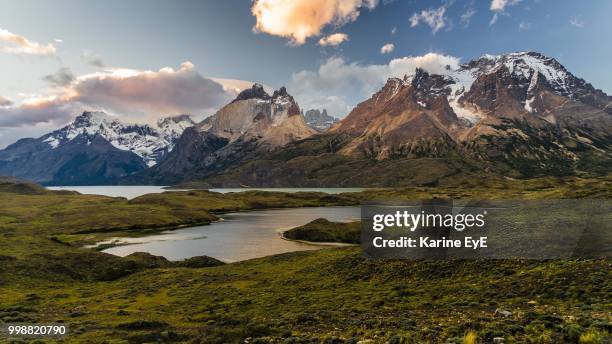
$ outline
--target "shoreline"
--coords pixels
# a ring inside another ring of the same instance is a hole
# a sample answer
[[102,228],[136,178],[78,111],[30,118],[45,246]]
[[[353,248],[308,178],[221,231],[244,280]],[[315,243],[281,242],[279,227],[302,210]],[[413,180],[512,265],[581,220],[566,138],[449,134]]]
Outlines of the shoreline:
[[284,236],[285,231],[281,231],[283,232],[278,232],[280,238],[284,240],[289,241],[296,242],[313,246],[334,247],[352,247],[361,246],[357,244],[344,243],[336,242],[316,242],[304,240],[294,239],[288,238]]

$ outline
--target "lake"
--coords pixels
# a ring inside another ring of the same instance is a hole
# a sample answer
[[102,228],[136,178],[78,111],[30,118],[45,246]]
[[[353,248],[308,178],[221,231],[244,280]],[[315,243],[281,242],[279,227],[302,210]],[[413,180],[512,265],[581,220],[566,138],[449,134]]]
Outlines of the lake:
[[115,241],[127,245],[113,247],[102,251],[114,255],[125,256],[135,252],[145,252],[164,257],[170,260],[180,260],[196,256],[205,255],[216,258],[225,262],[232,262],[295,251],[324,249],[324,246],[306,244],[282,239],[279,234],[285,230],[305,224],[318,218],[325,218],[331,221],[342,222],[360,219],[360,207],[313,207],[309,208],[277,209],[236,212],[222,215],[223,220],[204,226],[199,226],[172,231],[167,231],[154,235],[138,238],[113,238],[101,243],[109,243]]
[[[123,197],[130,199],[150,193],[158,193],[172,191],[186,191],[188,190],[170,189],[164,189],[165,186],[146,186],[51,186],[46,188],[50,190],[65,190],[76,191],[82,194],[88,194],[103,195],[113,197]],[[266,191],[287,192],[291,193],[298,192],[321,192],[331,194],[336,194],[346,192],[359,192],[365,190],[365,188],[211,188],[210,191],[222,193],[251,191],[253,190]]]

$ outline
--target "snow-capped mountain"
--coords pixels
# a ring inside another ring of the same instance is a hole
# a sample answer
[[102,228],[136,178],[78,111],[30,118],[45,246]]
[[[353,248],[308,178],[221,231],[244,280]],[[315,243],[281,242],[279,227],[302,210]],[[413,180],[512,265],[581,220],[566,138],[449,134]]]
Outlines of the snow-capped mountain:
[[0,151],[0,174],[15,176],[48,185],[97,185],[117,183],[121,179],[154,165],[173,148],[175,143],[186,128],[193,126],[194,122],[186,115],[164,118],[154,125],[138,124],[127,124],[114,117],[101,112],[84,112],[72,122],[64,127],[38,138],[30,138],[22,139]]
[[144,180],[162,184],[172,183],[219,170],[246,160],[253,156],[279,149],[286,144],[312,136],[317,132],[307,125],[296,101],[287,91],[285,87],[276,90],[270,95],[265,91],[262,85],[257,83],[239,93],[234,100],[220,109],[214,114],[191,128],[187,129],[178,141],[174,149],[163,161],[149,169],[133,176],[127,183],[141,182]]
[[[608,173],[612,164],[612,98],[583,80],[573,75],[554,59],[535,52],[521,52],[495,56],[487,55],[455,68],[449,67],[437,75],[420,69],[401,78],[390,78],[380,90],[359,104],[344,118],[325,132],[290,142],[270,152],[252,154],[238,163],[215,165],[216,171],[206,167],[198,177],[198,166],[189,166],[190,175],[180,174],[176,178],[202,178],[197,184],[212,186],[366,186],[437,185],[443,179],[479,178],[491,174],[520,178],[538,176]],[[203,154],[200,160],[192,156],[189,161],[209,160],[210,148],[219,143],[208,139],[197,146]],[[225,155],[241,153],[242,149],[229,152]]]
[[153,166],[168,152],[173,148],[175,142],[185,129],[195,124],[188,115],[182,115],[160,119],[155,126],[144,124],[125,124],[118,119],[103,112],[91,112],[87,111],[75,118],[73,122],[62,128],[41,137],[42,141],[48,144],[54,149],[72,140],[80,135],[93,137],[98,134],[105,139],[112,145],[118,149],[132,152],[141,157],[148,166]]

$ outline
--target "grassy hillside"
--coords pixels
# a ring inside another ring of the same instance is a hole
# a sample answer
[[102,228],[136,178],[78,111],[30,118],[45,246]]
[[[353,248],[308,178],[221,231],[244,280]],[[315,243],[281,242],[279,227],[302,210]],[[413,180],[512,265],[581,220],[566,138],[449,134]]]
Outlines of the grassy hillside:
[[284,232],[283,236],[288,239],[313,242],[330,243],[341,243],[358,244],[360,239],[360,233],[361,231],[360,222],[341,223],[333,222],[320,218],[302,226],[297,227]]
[[589,332],[602,338],[611,331],[609,297],[612,292],[612,278],[610,262],[606,260],[522,261],[387,261],[362,259],[358,247],[286,254],[210,268],[157,268],[135,270],[132,274],[92,276],[75,274],[47,259],[38,263],[55,267],[50,271],[13,261],[1,260],[0,317],[9,322],[27,321],[36,322],[66,321],[74,331],[70,339],[86,342],[100,342],[102,338],[114,338],[132,342],[179,341],[218,343],[239,343],[250,337],[252,342],[320,343],[341,343],[367,339],[377,342],[460,342],[466,333],[474,331],[482,343],[490,343],[494,337],[505,337],[507,342],[556,343],[577,343],[580,337]]
[[369,260],[362,257],[357,247],[285,254],[224,265],[204,257],[173,264],[160,257],[139,254],[124,258],[84,249],[82,245],[118,235],[142,235],[159,230],[215,220],[219,212],[260,208],[357,204],[363,200],[384,199],[413,199],[434,197],[531,198],[611,197],[610,179],[564,179],[546,178],[532,181],[473,182],[473,186],[455,186],[373,190],[357,194],[329,195],[317,193],[292,194],[255,192],[225,195],[203,191],[177,192],[143,196],[133,200],[50,191],[28,184],[0,186],[0,320],[6,322],[67,322],[71,327],[70,342],[117,342],[268,343],[354,343],[362,339],[378,343],[462,342],[475,336],[478,343],[491,343],[494,337],[504,337],[506,343],[603,343],[612,330],[612,271],[609,260],[566,260],[544,261],[507,260],[493,261],[417,261]]

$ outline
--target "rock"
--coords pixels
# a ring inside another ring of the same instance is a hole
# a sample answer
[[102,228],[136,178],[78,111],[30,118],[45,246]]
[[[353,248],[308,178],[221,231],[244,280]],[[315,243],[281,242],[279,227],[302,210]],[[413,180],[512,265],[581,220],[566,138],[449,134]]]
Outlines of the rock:
[[501,309],[500,310],[499,308],[495,310],[495,316],[510,317],[513,313],[509,311]]

